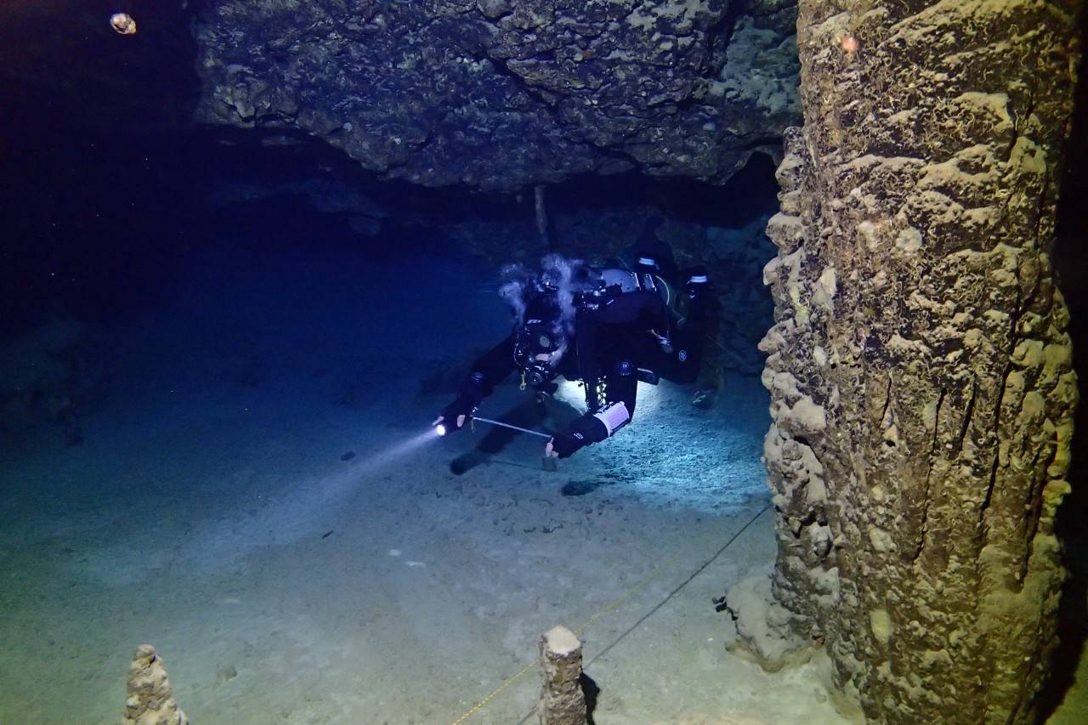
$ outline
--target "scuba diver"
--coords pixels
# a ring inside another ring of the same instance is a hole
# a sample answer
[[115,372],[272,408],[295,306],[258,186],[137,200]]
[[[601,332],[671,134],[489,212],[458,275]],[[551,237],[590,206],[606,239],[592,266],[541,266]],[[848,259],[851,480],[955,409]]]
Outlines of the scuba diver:
[[554,254],[544,258],[540,275],[533,275],[518,264],[505,268],[501,293],[513,307],[517,323],[509,336],[474,362],[470,373],[459,386],[456,399],[444,408],[432,424],[448,432],[461,429],[471,419],[479,403],[513,372],[520,371],[522,388],[532,387],[541,401],[557,391],[556,377],[583,383],[588,411],[570,425],[569,432],[552,436],[546,444],[545,456],[567,458],[585,446],[606,440],[633,419],[638,381],[656,384],[660,378],[682,384],[694,382],[698,376],[707,311],[713,296],[705,268],[693,268],[683,275],[683,298],[677,301],[674,288],[665,281],[673,268],[671,247],[657,241],[636,249],[637,260],[632,269],[608,268],[596,269]]

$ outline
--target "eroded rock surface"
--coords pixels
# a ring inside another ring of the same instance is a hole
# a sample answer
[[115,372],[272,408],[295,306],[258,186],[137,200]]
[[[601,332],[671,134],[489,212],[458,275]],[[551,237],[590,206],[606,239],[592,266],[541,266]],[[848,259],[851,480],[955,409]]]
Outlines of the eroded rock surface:
[[1056,508],[1066,491],[1073,409],[1077,399],[1066,308],[1049,263],[1057,196],[1055,166],[1072,107],[1075,2],[875,2],[854,13],[854,3],[801,0],[799,26],[805,128],[787,133],[787,155],[779,169],[781,209],[767,227],[780,252],[764,271],[776,299],[776,324],[763,341],[774,422],[764,447],[776,504],[780,550],[774,580],[775,598],[793,614],[792,629],[827,646],[840,684],[858,698],[871,720],[892,723],[1030,723],[1055,639],[1056,610],[1063,573],[1053,527]]
[[173,696],[172,689],[162,658],[158,656],[153,646],[144,643],[137,650],[130,666],[127,689],[128,695],[124,712],[123,725],[189,725],[189,719],[178,705]]
[[197,117],[208,123],[298,129],[322,138],[380,174],[426,185],[459,185],[504,191],[561,180],[583,172],[612,173],[636,168],[648,174],[725,181],[756,149],[777,155],[783,128],[799,120],[795,34],[796,2],[789,0],[684,0],[428,0],[424,2],[236,0],[212,0],[198,25],[199,69],[205,86]]

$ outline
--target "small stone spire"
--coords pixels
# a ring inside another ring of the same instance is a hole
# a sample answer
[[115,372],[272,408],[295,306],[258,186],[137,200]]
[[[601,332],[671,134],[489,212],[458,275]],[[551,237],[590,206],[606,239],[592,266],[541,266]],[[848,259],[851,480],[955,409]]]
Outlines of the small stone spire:
[[137,649],[129,671],[127,689],[128,697],[126,703],[123,725],[189,725],[189,719],[174,700],[170,683],[162,660],[151,645],[143,644]]
[[539,725],[585,725],[587,721],[586,701],[581,687],[582,665],[582,644],[575,634],[563,626],[558,626],[541,636],[540,647],[543,685],[537,711]]

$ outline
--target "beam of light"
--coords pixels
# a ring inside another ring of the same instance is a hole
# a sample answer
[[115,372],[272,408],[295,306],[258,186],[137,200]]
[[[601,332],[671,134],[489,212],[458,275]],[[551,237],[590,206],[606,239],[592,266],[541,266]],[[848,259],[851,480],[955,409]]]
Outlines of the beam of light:
[[583,384],[567,380],[563,378],[558,381],[558,387],[554,396],[558,400],[572,407],[582,413],[586,412],[585,394]]
[[[660,385],[656,386],[640,381],[637,385],[637,415],[633,417],[644,420],[660,408],[663,402],[665,393]],[[554,398],[572,407],[582,413],[587,412],[584,387],[582,383],[560,379]],[[668,389],[668,383],[664,387]]]
[[435,428],[435,433],[439,436],[445,436],[447,432],[446,426],[443,424],[438,424]]
[[301,476],[291,485],[258,494],[256,499],[239,500],[221,516],[207,522],[194,535],[187,538],[180,555],[188,562],[212,569],[223,568],[258,546],[285,545],[301,539],[316,537],[338,519],[345,501],[375,481],[375,476],[391,465],[399,464],[425,444],[439,440],[432,428],[428,425],[425,430],[404,440],[379,447],[373,452],[345,463],[328,464],[323,476],[319,467],[315,467],[312,475]]
[[323,478],[311,485],[311,489],[324,501],[340,498],[358,489],[365,481],[367,477],[390,465],[398,462],[423,445],[436,439],[433,429],[429,427],[415,436],[394,444],[385,446],[350,463],[346,469]]
[[389,447],[370,456],[367,462],[371,463],[375,467],[387,465],[403,457],[428,442],[435,440],[435,429],[429,428],[413,437]]

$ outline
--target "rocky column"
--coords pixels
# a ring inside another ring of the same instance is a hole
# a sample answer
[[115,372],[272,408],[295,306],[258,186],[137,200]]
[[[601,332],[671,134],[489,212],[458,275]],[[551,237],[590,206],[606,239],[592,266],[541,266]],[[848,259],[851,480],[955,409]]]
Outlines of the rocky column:
[[123,725],[188,725],[189,721],[174,699],[165,668],[161,659],[156,653],[154,647],[148,644],[139,646],[130,667],[127,689],[128,694]]
[[580,681],[582,673],[582,658],[581,643],[576,635],[565,627],[557,626],[543,635],[540,642],[543,685],[537,711],[540,725],[583,725],[587,722],[586,703]]
[[776,323],[762,343],[774,422],[765,441],[765,455],[775,499],[779,553],[772,585],[777,601],[791,613],[793,631],[827,647],[839,683],[876,722],[1028,723],[1055,642],[1056,608],[1063,572],[1053,528],[1055,512],[1065,492],[1076,390],[1065,306],[1051,267],[1058,156],[1071,114],[1076,3],[1071,0],[801,1],[798,25],[804,129],[787,134],[787,154],[779,170],[782,208],[767,230],[780,251],[764,272],[775,298]]

